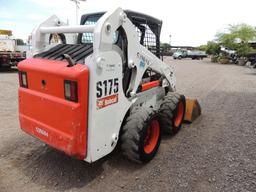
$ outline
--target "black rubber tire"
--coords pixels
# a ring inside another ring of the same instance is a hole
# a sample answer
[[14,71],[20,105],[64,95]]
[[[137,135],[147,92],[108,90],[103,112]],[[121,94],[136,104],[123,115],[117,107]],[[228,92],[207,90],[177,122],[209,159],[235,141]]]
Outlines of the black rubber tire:
[[[182,125],[183,120],[185,115],[186,105],[186,100],[184,95],[181,95],[177,93],[168,93],[165,97],[163,101],[160,106],[159,116],[161,127],[163,132],[170,135],[175,135],[180,129]],[[177,117],[178,111],[178,103],[181,102],[183,103],[183,114],[181,123],[177,126],[176,127],[174,122],[176,117]]]
[[178,56],[178,59],[181,60],[183,58],[180,56]]
[[159,132],[159,136],[157,142],[157,143],[151,153],[146,153],[144,150],[144,140],[146,136],[147,130],[152,120],[156,120],[160,123],[157,112],[150,108],[142,108],[136,112],[132,113],[126,120],[126,122],[122,129],[121,138],[121,148],[123,155],[134,162],[139,163],[146,163],[153,159],[157,152],[161,141],[161,128],[160,126]]

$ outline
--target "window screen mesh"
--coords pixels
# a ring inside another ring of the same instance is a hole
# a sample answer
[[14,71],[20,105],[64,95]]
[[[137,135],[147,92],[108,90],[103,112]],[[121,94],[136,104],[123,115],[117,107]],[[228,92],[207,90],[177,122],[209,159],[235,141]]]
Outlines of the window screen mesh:
[[[152,18],[146,16],[144,17],[143,15],[141,16],[136,13],[128,12],[130,15],[128,14],[129,19],[131,20],[135,27],[137,32],[138,32],[138,36],[140,41],[140,44],[144,46],[150,51],[157,56],[160,57],[160,43],[159,36],[160,31],[159,31],[161,26],[158,21],[152,21]],[[100,13],[96,15],[91,15],[87,17],[84,21],[84,25],[86,25],[95,24],[98,20],[104,13]],[[81,39],[81,43],[93,43],[93,33],[89,33],[87,32],[82,34]]]
[[[93,43],[93,33],[89,32],[86,32],[82,34],[82,43]],[[95,16],[93,17],[89,17],[84,24],[85,25],[91,25],[96,24],[99,18],[100,18],[99,16]]]
[[147,24],[140,24],[138,28],[136,25],[136,30],[138,33],[139,38],[140,40],[140,44],[144,46],[153,53],[156,54],[156,35],[155,35]]

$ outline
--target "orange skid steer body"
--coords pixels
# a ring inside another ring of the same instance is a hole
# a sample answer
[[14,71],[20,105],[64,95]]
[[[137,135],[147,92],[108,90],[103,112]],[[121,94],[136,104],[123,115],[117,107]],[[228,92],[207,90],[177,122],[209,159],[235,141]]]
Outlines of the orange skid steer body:
[[20,88],[19,89],[19,115],[21,128],[27,133],[36,137],[48,144],[66,153],[71,156],[75,156],[79,159],[84,159],[86,155],[87,143],[88,89],[88,84],[89,72],[87,66],[85,65],[78,64],[71,68],[66,67],[67,63],[62,61],[56,61],[40,59],[28,59],[19,63],[18,67],[19,71]]

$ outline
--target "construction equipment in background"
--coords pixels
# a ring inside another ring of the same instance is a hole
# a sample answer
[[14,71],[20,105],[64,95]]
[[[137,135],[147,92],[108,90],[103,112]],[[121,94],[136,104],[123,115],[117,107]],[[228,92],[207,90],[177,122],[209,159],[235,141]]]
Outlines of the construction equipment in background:
[[[96,13],[83,15],[79,26],[67,26],[55,16],[51,17],[36,28],[32,34],[32,58],[20,62],[18,66],[20,86],[19,91],[19,115],[21,128],[27,133],[60,150],[71,156],[91,163],[111,153],[119,142],[123,154],[135,162],[149,162],[157,153],[161,140],[161,133],[172,135],[176,134],[181,128],[185,113],[186,105],[185,97],[175,92],[176,84],[173,68],[160,60],[160,34],[162,21],[147,15],[131,11],[124,11],[119,8],[113,11]],[[56,33],[61,40],[54,44],[49,40]]]

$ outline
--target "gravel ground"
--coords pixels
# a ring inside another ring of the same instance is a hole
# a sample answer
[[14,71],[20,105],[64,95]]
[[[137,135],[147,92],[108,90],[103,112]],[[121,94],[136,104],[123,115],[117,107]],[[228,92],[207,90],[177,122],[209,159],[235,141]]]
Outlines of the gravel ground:
[[175,61],[165,57],[166,62],[174,65],[176,70],[178,91],[184,94],[188,97],[197,98],[201,104],[203,112],[202,116],[193,123],[184,125],[182,130],[174,137],[164,137],[156,158],[146,165],[136,165],[123,158],[117,150],[94,164],[90,164],[70,158],[22,132],[19,128],[17,108],[17,71],[0,72],[0,186],[0,192],[29,192],[42,191],[46,192],[59,191],[88,191],[176,191],[215,192],[219,191],[236,192],[256,191],[256,185],[256,106],[256,72],[248,68],[239,66],[214,64],[206,60],[201,61],[183,60]]

